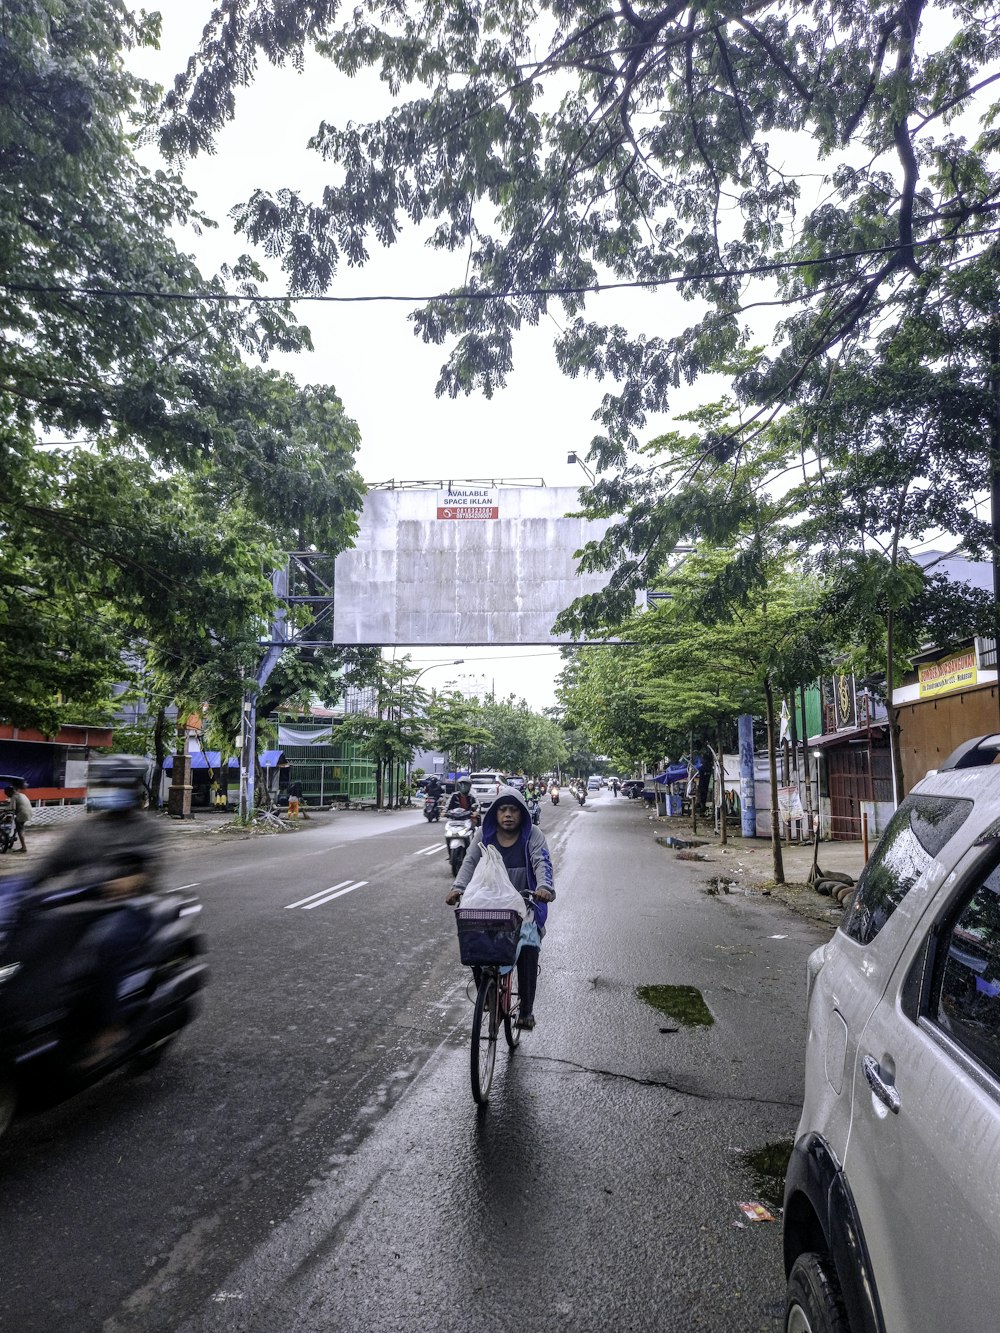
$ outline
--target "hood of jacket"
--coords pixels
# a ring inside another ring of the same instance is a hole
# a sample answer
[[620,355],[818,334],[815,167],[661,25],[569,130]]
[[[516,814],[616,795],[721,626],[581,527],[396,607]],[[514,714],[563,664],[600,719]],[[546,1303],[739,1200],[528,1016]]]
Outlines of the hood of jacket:
[[[496,796],[484,814],[481,831],[481,846],[497,845],[497,808],[502,801],[509,800],[516,804],[522,812],[520,831],[521,842],[524,849],[527,889],[532,892],[536,889],[539,879],[539,866],[543,866],[542,881],[554,898],[554,892],[551,862],[543,834],[532,823],[526,802],[520,792],[508,786],[501,786]],[[535,919],[538,926],[543,926],[547,909],[547,904],[538,903],[535,907]],[[471,861],[470,857],[459,872],[460,878]]]
[[487,845],[496,842],[497,826],[496,810],[502,802],[515,802],[522,812],[520,831],[522,843],[527,848],[533,826],[527,804],[522,794],[515,787],[501,786],[483,817],[482,826],[482,842]]

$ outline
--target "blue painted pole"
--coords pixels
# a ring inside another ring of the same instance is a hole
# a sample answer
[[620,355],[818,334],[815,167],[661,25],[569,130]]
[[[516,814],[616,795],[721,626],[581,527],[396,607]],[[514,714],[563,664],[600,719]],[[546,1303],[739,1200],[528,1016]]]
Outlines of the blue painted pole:
[[754,775],[753,720],[752,715],[744,714],[738,718],[741,831],[744,837],[756,837],[756,815]]

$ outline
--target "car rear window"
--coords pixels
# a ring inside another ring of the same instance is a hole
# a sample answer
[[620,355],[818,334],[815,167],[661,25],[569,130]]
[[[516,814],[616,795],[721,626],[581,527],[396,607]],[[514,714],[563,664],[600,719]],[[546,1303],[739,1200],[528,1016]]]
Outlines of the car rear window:
[[848,935],[863,945],[873,941],[916,882],[969,816],[974,804],[972,800],[932,795],[911,795],[899,807],[879,841],[861,876],[850,915],[840,928]]

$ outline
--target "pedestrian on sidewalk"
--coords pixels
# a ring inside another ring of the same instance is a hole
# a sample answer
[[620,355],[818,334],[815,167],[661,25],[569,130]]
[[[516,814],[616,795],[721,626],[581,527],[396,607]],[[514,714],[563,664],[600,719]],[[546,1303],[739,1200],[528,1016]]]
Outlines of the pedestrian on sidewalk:
[[26,855],[26,845],[23,832],[24,827],[32,818],[32,807],[28,798],[20,791],[16,789],[11,785],[5,785],[4,791],[13,810],[15,822],[15,832],[20,845],[17,851]]

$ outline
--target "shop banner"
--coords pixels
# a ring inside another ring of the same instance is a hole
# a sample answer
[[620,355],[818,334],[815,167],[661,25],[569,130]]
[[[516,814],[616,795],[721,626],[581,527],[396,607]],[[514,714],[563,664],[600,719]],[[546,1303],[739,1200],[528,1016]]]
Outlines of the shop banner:
[[919,692],[920,699],[934,697],[976,684],[977,679],[976,653],[972,649],[937,662],[918,666]]

